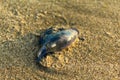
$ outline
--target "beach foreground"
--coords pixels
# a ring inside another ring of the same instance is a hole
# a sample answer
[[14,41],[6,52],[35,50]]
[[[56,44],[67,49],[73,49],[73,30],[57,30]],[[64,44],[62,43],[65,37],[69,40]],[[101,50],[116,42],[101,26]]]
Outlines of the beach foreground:
[[[120,80],[120,0],[68,0],[70,1],[64,0],[1,0],[0,3],[0,80]],[[73,27],[79,30],[80,34],[78,39],[68,48],[60,52],[56,52],[55,54],[49,55],[41,62],[42,66],[35,63],[35,59],[40,47],[38,44],[39,35],[45,30],[49,28],[49,27],[53,27],[57,29],[62,27],[63,28],[68,28]]]

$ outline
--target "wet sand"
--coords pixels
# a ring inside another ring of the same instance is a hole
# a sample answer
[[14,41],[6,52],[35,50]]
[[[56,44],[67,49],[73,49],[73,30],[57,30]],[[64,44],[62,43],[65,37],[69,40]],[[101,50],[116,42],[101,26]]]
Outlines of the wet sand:
[[[118,0],[68,0],[70,1],[64,0],[56,0],[58,1],[52,0],[1,0],[0,3],[0,80],[119,80],[120,78],[120,1]],[[80,33],[78,38],[82,38],[85,40],[78,39],[68,48],[60,52],[56,52],[55,54],[49,55],[41,62],[42,66],[35,63],[35,59],[38,51],[40,49],[40,45],[38,45],[38,37],[43,31],[51,26],[57,29],[62,27],[67,28],[73,27],[78,29]]]

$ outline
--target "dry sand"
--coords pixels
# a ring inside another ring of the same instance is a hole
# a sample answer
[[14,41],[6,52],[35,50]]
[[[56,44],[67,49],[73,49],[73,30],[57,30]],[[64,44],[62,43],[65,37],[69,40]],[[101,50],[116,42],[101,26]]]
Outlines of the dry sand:
[[[120,0],[0,0],[0,80],[120,80]],[[51,25],[56,28],[64,27],[66,28],[73,27],[77,28],[80,32],[79,37],[84,38],[84,41],[78,40],[72,45],[67,49],[55,54],[49,55],[41,62],[42,65],[35,64],[35,58],[40,47],[38,44],[38,38],[37,36],[41,34],[43,30],[48,29]]]

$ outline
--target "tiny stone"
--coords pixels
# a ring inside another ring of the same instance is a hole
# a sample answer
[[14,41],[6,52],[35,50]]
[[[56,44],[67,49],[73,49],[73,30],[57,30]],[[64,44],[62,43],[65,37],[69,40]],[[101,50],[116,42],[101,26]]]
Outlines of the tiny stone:
[[109,37],[114,38],[114,35],[113,34],[109,32],[105,32],[105,34]]
[[79,40],[84,41],[85,39],[83,37],[79,37]]

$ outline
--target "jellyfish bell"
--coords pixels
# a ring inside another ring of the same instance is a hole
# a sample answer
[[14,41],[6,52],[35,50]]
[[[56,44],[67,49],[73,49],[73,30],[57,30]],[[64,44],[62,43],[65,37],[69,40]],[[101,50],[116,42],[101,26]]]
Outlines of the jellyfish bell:
[[38,57],[37,62],[41,61],[44,56],[45,56],[50,52],[55,52],[60,51],[65,48],[67,48],[70,44],[74,42],[77,37],[79,33],[79,31],[78,30],[74,28],[69,28],[71,29],[68,29],[56,32],[57,33],[50,34],[42,40],[44,40],[44,43],[42,47],[39,51],[38,53]]

